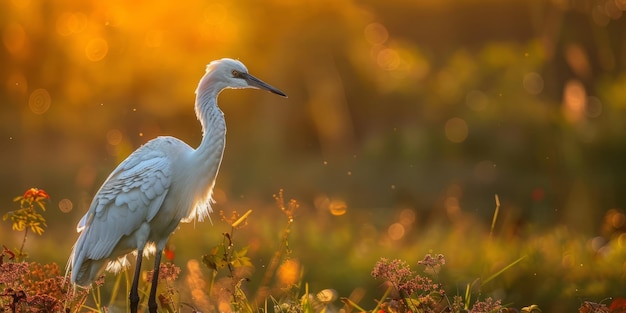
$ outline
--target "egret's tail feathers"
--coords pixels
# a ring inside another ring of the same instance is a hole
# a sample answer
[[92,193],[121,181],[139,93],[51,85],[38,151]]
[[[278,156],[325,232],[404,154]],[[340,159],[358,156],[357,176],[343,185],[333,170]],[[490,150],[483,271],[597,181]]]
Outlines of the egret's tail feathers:
[[71,281],[72,283],[83,287],[87,287],[93,283],[105,270],[108,272],[117,273],[124,269],[129,267],[130,263],[125,255],[112,261],[107,259],[95,260],[88,259],[83,261],[78,268],[72,268]]
[[80,267],[72,269],[71,278],[72,283],[82,287],[87,287],[91,285],[103,271],[108,260],[85,260],[80,266]]

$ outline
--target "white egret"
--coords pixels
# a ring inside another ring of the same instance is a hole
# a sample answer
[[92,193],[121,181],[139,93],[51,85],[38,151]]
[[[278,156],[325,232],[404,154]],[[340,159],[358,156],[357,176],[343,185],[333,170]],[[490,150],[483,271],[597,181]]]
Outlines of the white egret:
[[156,292],[161,255],[169,237],[181,221],[203,220],[211,211],[211,195],[224,151],[226,127],[224,116],[217,104],[217,96],[224,89],[256,88],[265,90],[286,97],[284,93],[249,74],[246,67],[239,61],[225,58],[208,64],[196,90],[195,113],[202,126],[203,138],[198,148],[194,149],[179,139],[167,136],[155,138],[136,150],[113,171],[96,194],[87,212],[80,222],[77,229],[80,234],[73,248],[68,265],[71,270],[71,283],[81,286],[89,286],[105,268],[114,269],[126,263],[126,255],[137,250],[137,261],[129,297],[131,312],[136,313],[139,301],[138,284],[143,254],[152,247],[156,248],[154,271],[148,304],[149,312],[157,312]]

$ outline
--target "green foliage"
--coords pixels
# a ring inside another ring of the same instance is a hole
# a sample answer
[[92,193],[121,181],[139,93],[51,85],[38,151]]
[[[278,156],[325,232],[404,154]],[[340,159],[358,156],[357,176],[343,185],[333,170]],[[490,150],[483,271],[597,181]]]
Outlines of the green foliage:
[[231,266],[235,268],[244,267],[252,267],[253,265],[251,262],[250,258],[246,256],[249,248],[245,247],[237,251],[232,251],[232,249],[227,249],[230,247],[223,246],[219,246],[212,249],[210,254],[204,255],[202,258],[202,263],[206,265],[210,269],[216,271],[228,266]]
[[16,231],[24,231],[28,228],[35,233],[39,235],[42,235],[44,231],[43,227],[47,227],[45,219],[41,214],[28,210],[21,209],[15,212],[10,212],[3,216],[4,221],[8,217],[12,222],[12,229]]

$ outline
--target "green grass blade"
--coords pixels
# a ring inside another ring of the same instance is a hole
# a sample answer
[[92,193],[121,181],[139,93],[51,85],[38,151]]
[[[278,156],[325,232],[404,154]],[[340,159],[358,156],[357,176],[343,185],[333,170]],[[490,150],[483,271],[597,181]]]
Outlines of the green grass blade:
[[524,255],[497,272],[493,274],[484,280],[482,284],[486,284],[487,283],[511,268],[521,261],[526,258],[526,255]]
[[495,227],[496,222],[498,217],[500,207],[500,203],[499,198],[497,194],[495,194],[495,200],[496,206],[494,212],[494,214],[492,220],[489,236],[489,240],[490,239],[492,238]]

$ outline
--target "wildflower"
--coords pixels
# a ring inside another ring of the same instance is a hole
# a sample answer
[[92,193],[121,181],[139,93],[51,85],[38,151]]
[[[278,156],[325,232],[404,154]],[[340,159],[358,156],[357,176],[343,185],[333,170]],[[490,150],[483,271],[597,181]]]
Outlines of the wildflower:
[[284,193],[284,189],[280,189],[277,195],[274,195],[274,198],[276,201],[277,206],[280,208],[287,217],[289,221],[289,223],[292,223],[294,219],[295,213],[295,211],[299,208],[299,204],[296,200],[292,199],[291,198],[288,202],[286,206],[285,204]]
[[500,299],[494,301],[490,296],[483,301],[476,302],[473,306],[469,313],[485,313],[496,312],[504,308],[501,305],[501,300],[498,300]]
[[94,282],[95,286],[100,287],[102,287],[104,285],[105,281],[105,275],[100,275]]
[[393,283],[399,283],[408,280],[413,274],[406,262],[398,259],[395,259],[390,261],[385,258],[381,258],[376,264],[371,274],[374,278],[387,280]]
[[12,223],[12,229],[18,231],[25,231],[22,246],[19,250],[18,256],[21,258],[23,256],[22,251],[29,229],[40,236],[44,231],[44,227],[47,227],[45,218],[35,210],[35,204],[37,204],[42,211],[45,211],[45,207],[44,200],[51,198],[43,189],[31,188],[25,192],[23,196],[15,197],[14,202],[20,202],[20,209],[13,211],[11,211],[3,215],[3,220],[11,219]]
[[416,283],[413,279],[414,274],[404,260],[395,259],[390,261],[386,258],[382,258],[376,263],[371,275],[375,278],[385,280],[392,284],[401,294],[411,295],[418,288]]
[[[179,267],[172,263],[162,263],[161,265],[160,263],[159,274],[159,278],[163,280],[171,281],[175,281],[178,277],[181,271]],[[152,278],[154,271],[149,271],[147,274],[146,280],[148,281],[152,281]]]
[[425,292],[429,292],[438,291],[439,284],[437,284],[433,283],[432,279],[429,278],[424,276],[418,275],[416,275],[412,280],[416,290],[420,290]]
[[46,294],[38,294],[27,298],[27,303],[31,309],[39,309],[38,312],[62,312],[63,308],[63,303],[54,297]]
[[452,312],[460,312],[464,307],[464,302],[462,297],[457,295],[453,297],[453,300],[451,306]]
[[25,292],[22,290],[17,290],[17,291],[10,288],[5,288],[3,292],[0,296],[5,297],[11,297],[11,303],[8,305],[12,312],[17,312],[18,307],[25,302],[26,302],[26,297],[27,299]]
[[20,262],[18,263],[6,263],[0,264],[0,284],[10,284],[19,282],[20,279],[29,272],[28,262]]
[[435,267],[440,266],[445,264],[445,258],[443,254],[439,254],[434,257],[431,256],[431,254],[426,254],[424,258],[420,261],[418,261],[418,264],[427,266],[428,267]]
[[[611,310],[611,312],[609,309],[605,304],[601,303],[597,303],[588,301],[584,301],[584,302],[579,309],[579,312],[584,313],[603,313],[616,312],[620,312],[622,311],[614,310],[616,311]],[[528,312],[533,312],[529,310],[528,310],[526,311]],[[523,309],[522,312],[526,312]]]
[[46,199],[49,199],[50,197],[43,189],[33,188],[29,188],[24,194],[21,198],[15,198],[20,200],[22,199],[30,203],[39,202]]
[[429,294],[435,292],[435,293],[444,294],[443,290],[440,288],[440,284],[433,283],[431,278],[420,275],[416,275],[404,261],[396,259],[390,261],[385,258],[381,258],[376,264],[371,274],[375,278],[382,279],[392,284],[401,295],[410,296],[418,291],[422,294]]
[[426,266],[425,272],[432,275],[436,275],[439,271],[441,267],[441,266],[445,264],[445,259],[443,255],[444,254],[439,254],[433,257],[431,254],[426,254],[424,258],[417,263],[420,265],[422,265]]

